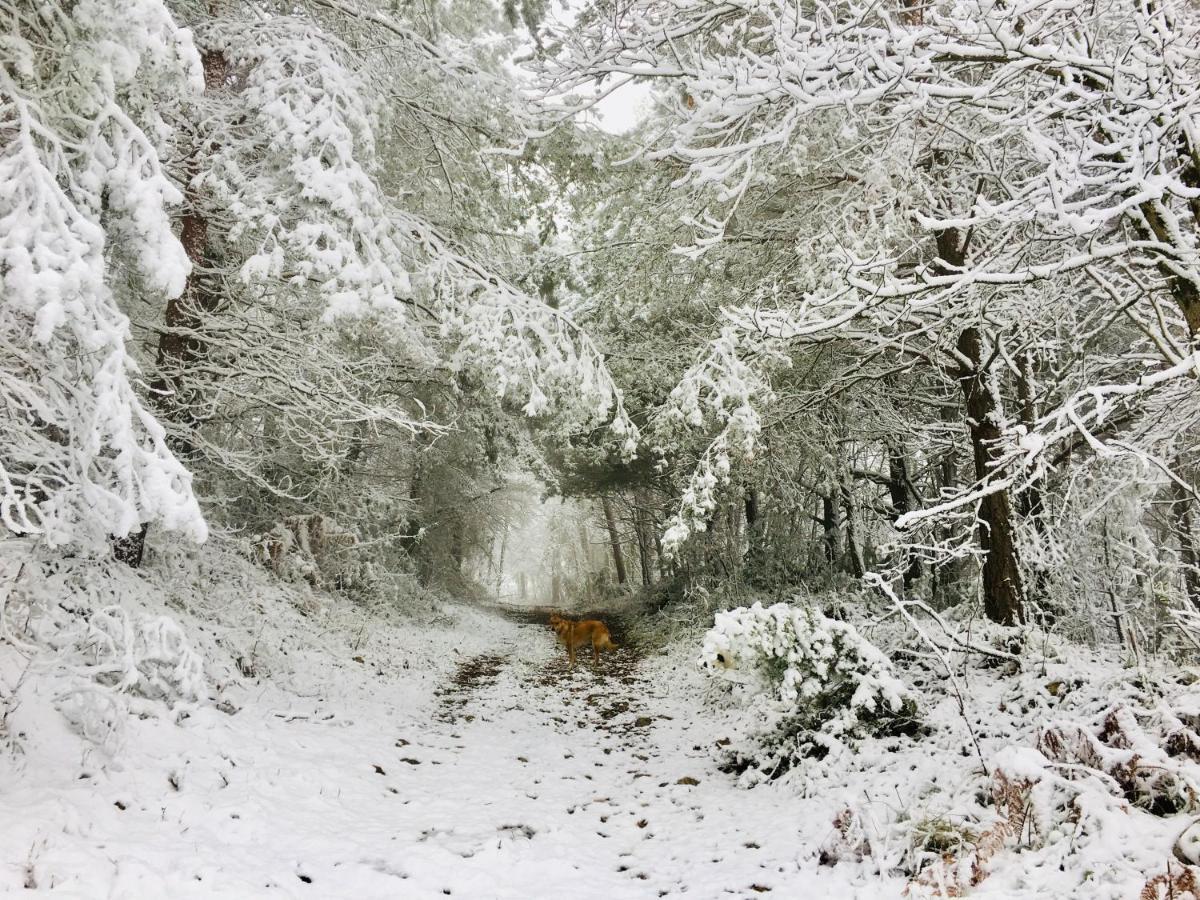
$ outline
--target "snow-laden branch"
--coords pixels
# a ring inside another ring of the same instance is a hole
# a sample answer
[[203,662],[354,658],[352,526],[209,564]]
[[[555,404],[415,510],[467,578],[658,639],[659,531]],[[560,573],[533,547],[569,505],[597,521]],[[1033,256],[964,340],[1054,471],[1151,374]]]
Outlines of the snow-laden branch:
[[[125,350],[129,324],[112,299],[109,257],[114,242],[142,271],[147,283],[169,295],[182,291],[189,264],[171,228],[170,207],[182,199],[162,170],[158,155],[168,131],[147,97],[156,91],[186,92],[194,88],[198,60],[186,32],[179,31],[161,2],[90,3],[61,20],[51,6],[35,11],[0,10],[12,67],[0,67],[0,369],[0,382],[5,436],[0,456],[0,517],[11,532],[39,535],[52,545],[101,546],[109,534],[122,535],[151,520],[201,539],[206,529],[192,492],[190,475],[168,450],[162,428],[140,403],[129,381],[136,368]],[[54,54],[56,29],[68,30],[66,58]]]
[[[683,165],[676,187],[692,192],[693,257],[713,251],[756,214],[750,201],[797,182],[841,219],[808,223],[801,209],[790,213],[801,257],[832,237],[845,245],[840,267],[822,250],[791,284],[774,289],[772,308],[727,310],[728,327],[702,352],[671,401],[683,421],[705,420],[717,428],[669,534],[673,545],[707,520],[731,456],[751,455],[757,405],[769,401],[770,373],[759,352],[784,353],[821,338],[865,341],[870,352],[910,353],[913,333],[938,346],[932,357],[946,375],[991,363],[964,359],[952,336],[971,326],[1005,333],[1029,320],[1025,297],[1060,292],[1064,311],[1071,295],[1112,315],[1152,322],[1163,297],[1180,312],[1187,342],[1200,333],[1200,154],[1196,140],[1200,106],[1200,15],[1183,0],[1147,4],[1115,0],[1083,9],[1072,0],[1014,4],[982,2],[796,4],[777,0],[718,5],[695,0],[636,0],[607,16],[588,18],[560,37],[558,53],[541,67],[541,85],[568,110],[585,87],[612,79],[658,80],[667,121],[647,136],[646,156]],[[1053,443],[1103,417],[1102,386],[1082,411],[1070,400],[1042,421],[1048,432],[1025,440]],[[947,512],[1011,484],[999,470],[939,512]],[[1160,380],[1148,379],[1139,392],[1181,377],[1177,354],[1166,354]],[[1161,349],[1178,343],[1167,328],[1149,328]],[[999,469],[1006,471],[1029,453],[1013,450]],[[1090,278],[1101,291],[1078,291],[1079,276]],[[1127,272],[1152,273],[1149,285]]]

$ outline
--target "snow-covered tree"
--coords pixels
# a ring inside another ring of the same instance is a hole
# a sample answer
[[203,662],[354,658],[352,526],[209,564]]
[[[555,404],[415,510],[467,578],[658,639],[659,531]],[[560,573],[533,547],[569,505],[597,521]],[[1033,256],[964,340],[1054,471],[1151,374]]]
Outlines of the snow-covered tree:
[[[635,79],[660,80],[664,120],[646,132],[644,155],[684,167],[676,186],[690,190],[692,237],[680,250],[694,256],[765,232],[752,216],[772,197],[786,198],[773,223],[804,261],[781,278],[767,270],[745,299],[725,304],[726,325],[678,387],[674,403],[683,421],[715,423],[716,433],[687,491],[667,543],[677,545],[708,519],[734,460],[755,453],[776,374],[795,347],[842,339],[900,366],[929,365],[960,391],[974,455],[974,484],[899,519],[902,527],[964,507],[978,509],[987,613],[1004,622],[1020,617],[1025,593],[1016,547],[1012,493],[1042,473],[1050,446],[1101,427],[1113,407],[1191,372],[1196,242],[1196,12],[1186,3],[1141,4],[1116,0],[1088,7],[1052,0],[1027,6],[982,2],[799,5],[767,0],[733,6],[646,1],[585,13],[544,67],[544,87],[570,109],[588,105],[593,83],[604,93]],[[1049,325],[1089,319],[1091,331],[1131,317],[1157,355],[1149,375],[1130,380],[1131,361],[1145,353],[1118,353],[1074,393],[1061,393],[1029,424],[1004,411],[1002,379],[1020,379],[1018,360],[1029,350],[1053,354],[1065,344],[1044,345]]]
[[3,398],[3,446],[0,450],[0,513],[9,532],[38,535],[52,545],[103,546],[108,535],[124,535],[150,520],[200,538],[206,529],[192,492],[190,475],[170,451],[162,430],[134,388],[139,374],[127,351],[128,321],[113,302],[114,283],[128,268],[167,298],[182,294],[191,266],[173,230],[171,215],[183,198],[161,163],[174,147],[172,125],[163,112],[198,90],[199,60],[191,39],[159,0],[75,3],[13,1],[0,5],[0,305],[0,394]]

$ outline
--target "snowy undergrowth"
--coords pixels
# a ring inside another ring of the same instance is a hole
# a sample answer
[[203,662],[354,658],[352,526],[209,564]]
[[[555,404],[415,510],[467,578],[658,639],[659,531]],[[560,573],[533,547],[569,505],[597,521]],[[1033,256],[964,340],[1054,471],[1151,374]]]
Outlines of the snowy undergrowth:
[[[464,656],[495,644],[495,635],[472,626],[484,618],[481,613],[436,599],[414,587],[412,593],[371,611],[300,584],[286,584],[239,554],[230,542],[214,541],[202,549],[182,549],[172,544],[153,548],[143,569],[40,552],[30,544],[9,540],[0,547],[0,804],[8,811],[0,827],[0,894],[12,888],[56,888],[80,896],[97,896],[85,881],[97,873],[96,862],[80,863],[82,857],[106,858],[106,838],[118,833],[105,820],[114,808],[122,814],[140,795],[148,808],[157,793],[179,794],[187,780],[202,793],[229,785],[239,761],[249,768],[242,740],[262,741],[271,722],[311,721],[336,730],[352,722],[381,683],[388,686],[388,708],[425,716],[434,702],[434,689]],[[145,835],[146,847],[108,855],[116,866],[169,867],[170,854]],[[118,896],[153,896],[136,878]]]
[[[1173,854],[1175,842],[1200,809],[1200,693],[1195,671],[1151,664],[1129,668],[1115,651],[1095,651],[1034,629],[1005,629],[948,617],[975,646],[996,648],[995,657],[945,646],[940,656],[896,621],[837,625],[881,648],[894,663],[894,676],[920,700],[922,728],[916,733],[861,737],[821,758],[801,758],[775,780],[750,779],[751,791],[792,791],[802,796],[823,826],[802,851],[808,865],[865,869],[881,880],[902,878],[909,896],[1058,897],[1138,897],[1149,880],[1161,878],[1152,888],[1168,892],[1167,868],[1177,879],[1184,870]],[[763,747],[763,700],[748,703],[746,695],[764,692],[777,707],[785,668],[810,668],[813,653],[796,652],[794,623],[762,609],[719,615],[712,632],[674,643],[653,662],[704,701],[712,720],[707,748],[716,763],[736,770]],[[813,637],[808,625],[828,621],[805,610],[798,631]],[[1019,667],[1003,656],[1012,651],[1022,660]],[[704,647],[697,667],[695,647]]]
[[[441,648],[416,641],[393,652],[368,653],[395,642],[400,628],[445,629],[454,624],[454,609],[413,585],[410,594],[368,609],[299,584],[282,582],[241,555],[233,544],[216,541],[198,551],[169,543],[153,550],[141,571],[113,562],[40,553],[32,545],[10,540],[0,547],[0,626],[8,640],[0,648],[5,666],[9,737],[21,732],[23,697],[15,685],[55,683],[54,705],[73,709],[67,716],[98,749],[111,754],[119,748],[118,711],[164,717],[179,722],[205,703],[236,709],[249,684],[262,680],[303,692],[312,690],[329,669],[362,666],[369,655],[376,671],[432,667]],[[104,730],[95,717],[115,719],[104,740],[94,741]]]
[[[548,630],[414,595],[420,614],[371,613],[302,585],[287,585],[218,544],[190,554],[159,547],[144,571],[11,554],[2,574],[6,639],[0,643],[0,845],[0,892],[25,888],[68,896],[415,896],[530,897],[538,888],[593,886],[579,896],[651,898],[664,891],[711,898],[770,886],[777,896],[877,898],[952,895],[1006,898],[1130,898],[1167,869],[1175,841],[1197,812],[1200,694],[1192,673],[1125,668],[1118,659],[1031,630],[1018,634],[947,617],[974,645],[998,647],[998,656],[946,648],[940,658],[897,621],[848,623],[891,661],[890,673],[920,700],[921,732],[857,737],[746,790],[722,767],[762,726],[741,699],[695,664],[704,629],[682,634],[639,662],[633,680],[579,670],[568,675]],[[477,685],[456,663],[484,659]],[[445,689],[461,683],[463,706],[447,705]],[[847,629],[842,643],[873,661]]]
[[849,623],[830,619],[814,609],[797,602],[763,606],[759,603],[716,614],[714,626],[704,638],[698,665],[710,673],[733,678],[748,703],[748,720],[757,722],[751,745],[734,749],[732,767],[740,771],[744,782],[777,777],[807,759],[847,752],[862,736],[910,732],[916,724],[918,704],[916,695],[896,674],[888,659]]

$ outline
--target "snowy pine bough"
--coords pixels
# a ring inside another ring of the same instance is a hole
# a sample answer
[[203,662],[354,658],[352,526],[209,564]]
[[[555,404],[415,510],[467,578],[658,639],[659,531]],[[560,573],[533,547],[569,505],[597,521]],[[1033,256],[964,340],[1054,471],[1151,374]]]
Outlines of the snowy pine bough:
[[114,268],[138,273],[153,289],[171,297],[183,292],[190,265],[172,229],[170,212],[183,198],[161,163],[171,146],[171,128],[160,112],[162,98],[182,96],[196,89],[200,62],[190,39],[157,0],[97,1],[66,10],[52,4],[0,8],[0,52],[9,64],[0,67],[0,352],[0,406],[5,440],[0,455],[0,515],[9,532],[40,535],[51,545],[101,546],[107,534],[124,534],[151,520],[201,539],[206,531],[187,472],[168,449],[163,430],[134,390],[137,370],[126,346],[130,328],[113,297]]
[[777,603],[765,608],[761,603],[716,614],[713,627],[705,636],[697,665],[714,675],[749,676],[750,702],[764,728],[758,736],[760,758],[752,764],[764,772],[780,773],[804,757],[822,757],[867,735],[902,732],[914,724],[918,711],[917,696],[898,676],[883,653],[863,637],[851,623],[830,619],[793,597],[793,603]]

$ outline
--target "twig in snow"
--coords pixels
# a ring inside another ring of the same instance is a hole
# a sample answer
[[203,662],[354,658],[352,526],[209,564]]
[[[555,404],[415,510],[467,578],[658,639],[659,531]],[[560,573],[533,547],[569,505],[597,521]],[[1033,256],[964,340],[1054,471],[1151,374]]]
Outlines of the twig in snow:
[[[917,601],[902,601],[895,593],[885,579],[875,573],[867,573],[864,577],[865,581],[891,600],[900,613],[919,636],[923,640],[931,646],[947,674],[956,699],[960,715],[966,727],[985,775],[990,777],[990,772],[966,710],[965,701],[956,675],[941,647],[928,636],[908,610],[909,603],[922,607],[932,613],[926,605]],[[942,627],[947,628],[944,622],[933,613]]]

